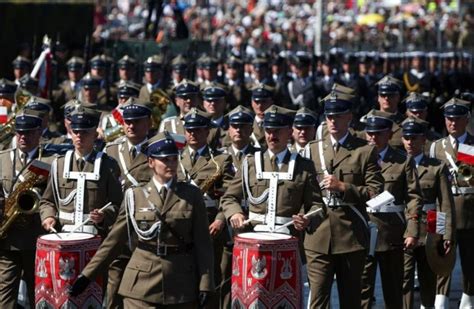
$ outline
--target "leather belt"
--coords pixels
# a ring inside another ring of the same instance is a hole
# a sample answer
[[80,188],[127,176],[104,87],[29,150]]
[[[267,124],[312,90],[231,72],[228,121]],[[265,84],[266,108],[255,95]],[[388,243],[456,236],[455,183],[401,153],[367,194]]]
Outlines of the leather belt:
[[337,208],[350,205],[350,203],[344,202],[343,203],[342,199],[335,197],[337,198],[322,197],[323,201],[328,208]]
[[367,209],[366,209],[368,213],[396,213],[403,212],[405,209],[405,205],[384,205],[379,208],[380,209],[375,209],[371,207],[367,207]]
[[424,204],[422,209],[424,212],[428,212],[430,210],[436,210],[436,204],[434,203],[426,203],[428,204]]
[[204,200],[206,208],[218,208],[218,201],[216,200],[211,199],[207,199],[205,198]]
[[[91,233],[89,234],[97,235],[98,233],[98,231],[96,227],[92,225],[85,225],[80,228],[81,229],[76,230],[76,232]],[[76,225],[69,225],[67,224],[62,226],[62,232],[69,232],[76,228]]]
[[474,188],[470,187],[459,187],[453,186],[451,187],[453,195],[468,194],[474,194]]
[[155,254],[158,256],[166,256],[172,254],[185,254],[191,252],[192,248],[193,248],[193,244],[179,245],[153,245],[142,242],[138,242],[137,247],[142,250]]
[[[253,221],[258,221],[264,223],[265,223],[265,219],[266,215],[262,214],[258,214],[250,211],[249,214],[249,219]],[[290,217],[275,216],[275,223],[279,225],[282,225],[292,221],[292,218]]]
[[[74,222],[75,214],[76,213],[70,213],[62,211],[59,211],[59,218],[63,220],[66,220]],[[89,218],[89,214],[83,214],[83,221],[87,220]]]

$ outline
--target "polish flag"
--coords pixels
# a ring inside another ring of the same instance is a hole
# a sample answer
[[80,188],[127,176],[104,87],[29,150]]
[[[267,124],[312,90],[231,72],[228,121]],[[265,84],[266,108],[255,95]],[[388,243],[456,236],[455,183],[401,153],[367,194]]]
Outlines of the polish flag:
[[446,232],[446,213],[432,210],[427,211],[427,232],[430,233],[444,235]]
[[186,145],[186,141],[185,136],[180,134],[170,133],[171,137],[175,140],[175,143],[179,150],[182,150]]
[[123,125],[124,124],[123,115],[120,109],[118,107],[114,109],[113,109],[111,113],[115,120],[121,125]]
[[30,165],[28,168],[28,170],[35,174],[39,176],[48,177],[50,170],[50,164],[38,160],[34,160]]
[[457,160],[467,164],[470,165],[474,165],[474,146],[463,144],[459,144],[457,156]]
[[8,111],[7,107],[3,106],[0,106],[0,124],[5,124],[8,120]]

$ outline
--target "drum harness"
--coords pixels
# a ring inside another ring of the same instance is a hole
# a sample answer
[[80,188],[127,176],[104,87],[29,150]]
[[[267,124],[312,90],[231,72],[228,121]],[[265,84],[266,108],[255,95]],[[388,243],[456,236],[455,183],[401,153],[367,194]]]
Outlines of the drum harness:
[[[127,222],[128,244],[130,250],[132,250],[132,246],[131,241],[132,237],[129,222],[130,221],[134,230],[140,239],[145,241],[149,241],[156,237],[157,241],[156,252],[153,252],[158,256],[167,256],[169,247],[175,250],[174,252],[186,252],[191,250],[193,244],[187,244],[182,236],[166,222],[164,218],[159,211],[150,201],[149,197],[150,195],[143,186],[141,190],[148,204],[148,209],[155,210],[155,214],[158,218],[157,222],[153,223],[151,227],[147,229],[141,229],[138,225],[134,215],[135,213],[135,202],[133,188],[128,188],[125,194],[126,208],[125,206],[126,217],[130,219]],[[160,236],[162,228],[166,228],[181,244],[176,246],[163,244],[160,241]],[[147,251],[150,251],[155,248],[143,242],[139,242],[138,247]]]
[[[474,194],[474,188],[470,187],[460,187],[457,180],[456,175],[454,175],[453,180],[454,184],[451,188],[453,195],[455,195]],[[451,166],[450,170],[451,174],[453,174],[457,173],[458,169],[458,167],[456,163],[451,155],[447,150],[446,144],[449,137],[448,135],[448,138],[443,139],[442,142],[443,149],[448,162]],[[432,158],[436,158],[435,151],[436,143],[432,143],[430,149],[430,157]]]
[[[267,214],[259,214],[249,211],[249,220],[258,221],[264,223],[264,225],[256,225],[254,229],[257,231],[273,232],[275,229],[275,225],[282,225],[291,221],[293,218],[276,216],[278,184],[279,180],[293,180],[295,164],[297,153],[292,153],[290,159],[288,172],[284,173],[278,172],[262,172],[262,153],[258,150],[255,154],[255,158],[256,180],[270,179],[270,185],[259,197],[254,197],[251,192],[249,184],[248,168],[248,157],[245,157],[242,165],[243,187],[243,192],[247,194],[249,202],[256,205],[267,202]],[[289,235],[289,230],[286,228],[280,230]]]
[[[84,194],[86,181],[98,181],[100,178],[100,169],[102,160],[103,152],[97,152],[94,164],[94,170],[92,173],[88,172],[71,172],[71,160],[74,153],[74,150],[69,150],[65,155],[63,171],[63,179],[71,179],[77,181],[77,186],[66,198],[61,198],[58,181],[58,159],[56,158],[53,162],[51,169],[53,187],[53,194],[59,209],[59,218],[65,220],[72,221],[74,224],[67,224],[63,226],[63,231],[67,231],[86,220],[89,215],[84,213]],[[74,198],[74,213],[70,213],[61,211],[61,207],[69,204]],[[97,234],[97,229],[91,225],[87,225],[82,228],[82,232],[87,232]]]

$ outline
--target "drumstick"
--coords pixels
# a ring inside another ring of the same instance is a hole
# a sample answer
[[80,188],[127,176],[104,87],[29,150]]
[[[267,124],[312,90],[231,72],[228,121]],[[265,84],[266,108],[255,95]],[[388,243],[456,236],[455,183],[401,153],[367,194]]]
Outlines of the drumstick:
[[[293,224],[294,222],[294,220],[292,220],[288,222],[275,228],[273,231],[274,232],[278,231],[279,230],[289,226]],[[307,213],[302,217],[307,218],[315,214],[320,211],[322,211],[322,208],[319,208],[319,209],[312,211],[311,211]]]
[[[80,224],[74,227],[67,235],[68,236],[69,236],[76,231],[85,225],[91,220],[89,216],[87,219]],[[98,210],[99,213],[102,213],[107,207],[111,206],[112,203],[110,202]]]
[[54,233],[55,235],[56,233],[56,236],[60,239],[62,239],[55,228],[51,226],[50,229],[50,231]]

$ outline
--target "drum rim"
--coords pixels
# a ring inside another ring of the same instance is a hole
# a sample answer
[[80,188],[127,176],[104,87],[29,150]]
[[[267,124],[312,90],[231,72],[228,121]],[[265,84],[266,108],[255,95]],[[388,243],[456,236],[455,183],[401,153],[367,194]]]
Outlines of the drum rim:
[[[69,242],[76,241],[89,240],[93,239],[96,235],[90,233],[86,233],[80,232],[70,234],[71,235],[80,236],[79,238],[66,238],[66,236],[70,233],[66,232],[59,232],[61,233],[57,233],[61,238],[60,238],[55,234],[46,234],[39,237],[40,239],[48,241],[56,241]],[[54,237],[56,238],[51,238]]]
[[[279,233],[259,232],[247,232],[245,233],[241,233],[236,236],[237,237],[241,239],[249,240],[268,241],[273,241],[290,240],[295,237],[291,235]],[[250,237],[250,235],[260,235],[265,237],[261,237],[263,238]],[[264,236],[272,236],[272,237],[267,238]]]

